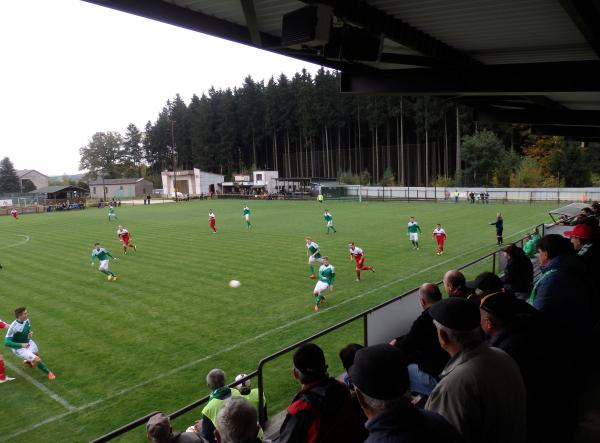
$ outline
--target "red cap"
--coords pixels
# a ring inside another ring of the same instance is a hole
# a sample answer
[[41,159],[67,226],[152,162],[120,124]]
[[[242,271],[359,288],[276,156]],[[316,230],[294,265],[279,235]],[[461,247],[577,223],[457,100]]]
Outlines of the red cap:
[[583,223],[584,224],[579,224],[575,225],[573,230],[564,232],[565,237],[575,237],[585,239],[589,239],[593,237],[593,230],[591,226],[587,224]]

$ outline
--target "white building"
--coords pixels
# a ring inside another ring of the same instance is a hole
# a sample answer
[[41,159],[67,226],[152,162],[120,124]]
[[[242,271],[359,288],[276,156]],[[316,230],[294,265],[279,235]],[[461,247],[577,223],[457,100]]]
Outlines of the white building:
[[206,172],[195,168],[192,170],[186,170],[176,171],[175,175],[172,171],[161,171],[163,189],[166,196],[171,197],[175,197],[175,187],[177,192],[192,196],[206,195],[211,193],[217,193],[221,192],[222,186],[224,179],[223,175]]
[[279,190],[276,189],[277,185],[278,171],[272,171],[265,170],[261,171],[254,171],[253,174],[252,188],[261,188],[265,190],[269,194],[275,193]]
[[48,187],[49,183],[49,177],[35,170],[27,169],[25,170],[17,170],[16,173],[20,181],[22,186],[24,180],[30,180],[34,184],[37,189]]

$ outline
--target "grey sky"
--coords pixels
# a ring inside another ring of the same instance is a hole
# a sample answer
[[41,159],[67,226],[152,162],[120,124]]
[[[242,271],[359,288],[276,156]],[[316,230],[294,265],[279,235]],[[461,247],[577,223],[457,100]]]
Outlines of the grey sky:
[[2,0],[0,4],[0,53],[2,68],[0,84],[0,157],[8,156],[18,169],[36,169],[48,175],[72,174],[78,171],[80,147],[86,145],[92,134],[99,131],[117,131],[124,133],[128,123],[134,123],[142,130],[147,120],[154,121],[167,100],[179,93],[187,104],[193,93],[200,95],[213,85],[217,88],[240,86],[246,74],[258,80],[276,77],[282,72],[289,76],[305,67],[312,72],[316,72],[316,66],[204,35],[75,0]]

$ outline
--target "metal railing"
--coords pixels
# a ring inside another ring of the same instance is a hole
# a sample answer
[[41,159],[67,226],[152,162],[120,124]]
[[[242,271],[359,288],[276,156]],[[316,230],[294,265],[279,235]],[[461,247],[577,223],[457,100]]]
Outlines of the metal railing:
[[[228,387],[234,387],[244,381],[258,378],[259,416],[260,425],[264,428],[268,418],[265,414],[264,395],[265,388],[264,377],[265,368],[267,364],[295,350],[303,344],[316,340],[359,320],[363,322],[363,343],[366,345],[370,344],[368,335],[369,325],[369,316],[405,298],[417,296],[419,287],[416,287],[380,304],[375,306],[327,328],[265,357],[260,360],[256,369],[239,381],[230,383]],[[496,250],[469,262],[456,269],[463,271],[483,264],[483,268],[495,273],[503,271],[503,264],[500,258],[500,250]],[[145,424],[155,412],[145,415],[102,436],[92,440],[92,443],[100,443],[112,440]],[[210,396],[207,395],[168,415],[170,419],[174,419],[208,402]],[[545,224],[540,224],[535,227],[542,237],[545,233]],[[522,247],[527,237],[523,237],[511,243]],[[440,280],[437,285],[443,285]],[[489,265],[485,261],[492,261]]]

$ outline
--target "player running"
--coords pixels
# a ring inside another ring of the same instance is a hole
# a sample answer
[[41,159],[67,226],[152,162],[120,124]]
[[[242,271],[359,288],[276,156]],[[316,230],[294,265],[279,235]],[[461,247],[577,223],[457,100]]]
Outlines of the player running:
[[117,260],[117,258],[113,257],[110,252],[100,246],[100,243],[96,242],[92,251],[91,260],[91,265],[93,266],[97,257],[99,261],[99,271],[106,275],[108,281],[117,280],[117,276],[113,272],[109,270],[109,258],[114,258],[112,259]]
[[310,272],[309,278],[314,279],[316,278],[314,267],[315,261],[321,263],[322,259],[319,246],[316,242],[314,242],[310,236],[305,237],[307,251],[309,268]]
[[436,255],[442,255],[444,252],[444,243],[447,236],[446,235],[445,231],[442,227],[441,224],[438,223],[433,231],[433,233],[432,238],[436,240],[437,242],[437,250]]
[[333,218],[332,214],[327,210],[329,209],[325,209],[324,214],[324,219],[326,223],[326,234],[329,234],[330,229],[335,233],[337,232],[333,224]]
[[112,219],[119,220],[115,212],[115,210],[112,204],[111,203],[108,207],[108,217],[109,223]]
[[19,218],[18,210],[15,208],[13,208],[10,213],[12,217],[16,220],[20,219]]
[[[5,372],[4,361],[2,356],[0,353],[0,384],[10,381],[14,380],[14,378],[10,377],[7,376]],[[1,320],[0,321],[0,329],[7,328],[9,327],[9,325]]]
[[361,279],[361,270],[369,270],[375,273],[374,266],[368,266],[364,265],[364,255],[363,250],[355,245],[353,241],[348,244],[350,256],[350,260],[354,259],[356,263],[356,270],[355,268],[356,276],[356,280],[358,283]]
[[10,347],[15,355],[23,360],[24,364],[32,368],[37,367],[46,374],[48,379],[54,380],[56,377],[43,362],[39,356],[39,351],[37,345],[31,338],[33,334],[30,328],[30,323],[28,317],[28,310],[24,307],[20,307],[14,310],[16,319],[13,321],[9,328],[4,341],[5,346]]
[[322,260],[322,264],[319,269],[318,280],[313,291],[313,295],[315,296],[315,300],[314,311],[318,313],[320,304],[325,300],[325,296],[323,294],[326,290],[333,291],[333,285],[335,277],[335,268],[328,261],[328,257],[323,255]]
[[412,244],[413,249],[419,250],[419,235],[422,231],[418,223],[414,217],[410,217],[408,224],[407,233]]
[[133,248],[136,252],[137,248],[136,245],[131,242],[130,234],[128,230],[121,225],[119,225],[117,231],[117,235],[123,246],[123,250],[124,254],[128,254],[127,253],[128,248]]
[[212,209],[209,209],[209,225],[215,234],[217,233],[216,226],[215,228],[216,218],[214,212],[213,213]]
[[246,223],[247,229],[249,229],[251,228],[250,215],[250,210],[248,206],[246,205],[244,205],[243,210],[243,217]]

